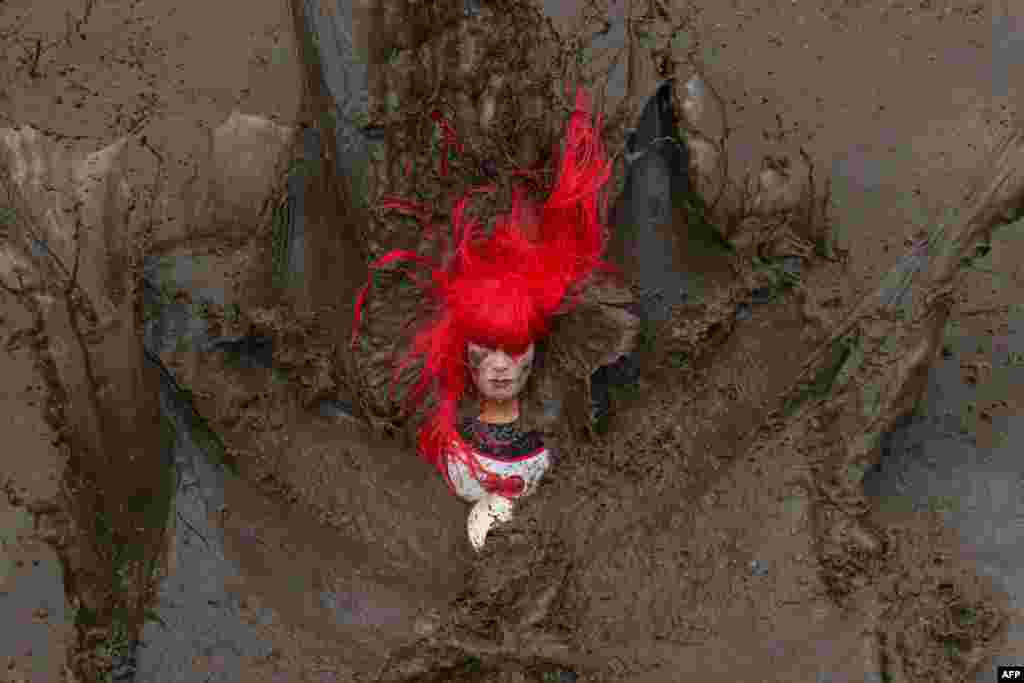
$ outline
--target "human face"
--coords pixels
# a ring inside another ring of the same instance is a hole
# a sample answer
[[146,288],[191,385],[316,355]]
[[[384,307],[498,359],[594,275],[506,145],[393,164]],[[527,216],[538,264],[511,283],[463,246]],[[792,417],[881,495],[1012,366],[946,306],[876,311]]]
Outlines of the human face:
[[493,349],[470,343],[467,346],[467,356],[475,384],[480,392],[485,398],[495,401],[505,401],[516,397],[522,391],[531,372],[534,358],[534,347],[533,343],[521,355],[513,356],[499,349]]

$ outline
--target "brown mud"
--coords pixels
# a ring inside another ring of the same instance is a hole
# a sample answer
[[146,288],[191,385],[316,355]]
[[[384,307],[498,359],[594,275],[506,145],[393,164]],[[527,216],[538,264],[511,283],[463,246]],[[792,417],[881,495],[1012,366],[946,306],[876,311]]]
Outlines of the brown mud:
[[[616,395],[614,415],[603,438],[565,437],[559,468],[534,499],[474,557],[465,538],[465,509],[403,441],[380,434],[395,416],[379,381],[395,341],[380,302],[367,308],[370,345],[349,356],[352,303],[370,255],[419,243],[409,225],[365,210],[385,193],[427,201],[442,222],[459,190],[481,179],[480,164],[491,159],[504,182],[512,168],[544,161],[566,113],[552,77],[578,46],[559,42],[539,12],[517,3],[483,3],[495,16],[489,30],[465,29],[461,4],[388,3],[364,16],[363,25],[375,32],[373,120],[387,130],[389,155],[376,160],[363,202],[354,199],[329,162],[311,175],[307,219],[307,277],[285,292],[273,285],[272,213],[299,125],[321,126],[327,102],[296,3],[257,12],[246,2],[216,20],[206,3],[184,3],[172,16],[141,8],[134,19],[98,4],[64,43],[65,20],[25,10],[37,29],[5,16],[4,30],[24,38],[12,53],[2,123],[82,139],[68,161],[53,151],[46,182],[68,175],[75,161],[128,135],[122,162],[136,195],[109,200],[130,219],[83,217],[106,231],[88,239],[79,288],[63,288],[68,274],[52,265],[37,276],[50,295],[4,298],[6,339],[31,341],[35,352],[15,354],[20,380],[47,389],[49,428],[17,432],[20,465],[60,433],[67,463],[47,466],[67,486],[38,493],[59,532],[44,535],[64,556],[68,593],[94,613],[94,630],[79,620],[78,641],[68,647],[68,665],[84,681],[104,667],[93,660],[96,640],[108,638],[115,611],[129,611],[128,628],[137,628],[152,594],[151,565],[176,562],[155,509],[127,505],[163,486],[155,381],[141,358],[140,255],[201,254],[209,260],[202,275],[239,308],[209,306],[206,315],[219,334],[261,334],[275,340],[273,368],[246,368],[220,355],[182,347],[161,356],[222,440],[240,475],[225,484],[227,551],[244,570],[234,590],[250,615],[268,607],[278,618],[261,627],[276,647],[273,659],[247,662],[246,681],[333,671],[338,680],[548,681],[556,669],[573,669],[584,680],[813,680],[825,671],[838,680],[960,681],[998,646],[1007,617],[1005,602],[961,560],[959,542],[935,516],[901,516],[873,509],[856,490],[876,447],[852,457],[837,452],[912,406],[913,383],[905,374],[864,423],[849,387],[889,379],[919,338],[933,339],[937,314],[902,321],[879,314],[863,325],[864,338],[900,340],[866,362],[846,388],[786,410],[795,379],[897,258],[908,235],[885,219],[885,205],[839,219],[856,231],[844,259],[815,256],[799,285],[741,322],[732,313],[758,277],[739,258],[690,250],[686,222],[677,218],[679,266],[704,274],[703,296],[650,335],[640,388]],[[738,135],[734,165],[761,157],[757,136],[773,118],[746,82],[769,88],[754,71],[718,67],[709,79],[723,78]],[[230,165],[243,147],[222,124],[239,108],[280,126],[256,158],[251,174]],[[441,101],[468,149],[451,157],[450,177],[439,179],[429,108]],[[647,63],[606,134],[613,154],[657,74]],[[989,282],[972,273],[957,284],[966,309],[999,306],[1020,292],[1020,284],[993,293]],[[236,11],[247,17],[230,35],[240,43],[261,34],[251,58],[225,59],[217,70],[200,56],[224,52],[221,31],[196,27],[237,22]],[[823,116],[815,157],[827,160],[841,148],[845,117]],[[320,417],[318,401],[339,397],[361,406],[366,420]],[[133,577],[113,579],[120,562],[106,548],[145,547]],[[73,263],[73,223],[48,223],[62,263]],[[45,215],[55,200],[20,187],[24,216]],[[849,25],[868,10],[816,14],[812,21]],[[103,53],[101,37],[117,30],[128,56]],[[89,92],[97,95],[81,107],[54,99],[53,92]],[[94,67],[85,87],[64,83],[84,63]],[[172,57],[187,61],[184,80],[161,72]],[[928,24],[941,39],[961,15],[935,9],[949,24]],[[4,464],[8,480],[34,482],[31,472]],[[460,41],[479,45],[475,58],[460,63]],[[926,177],[940,195],[962,182]],[[502,93],[484,124],[488,87]],[[303,62],[270,58],[284,45]],[[323,593],[336,595],[344,609],[321,605]],[[334,159],[333,136],[324,134],[325,157]],[[1002,254],[998,267],[1008,273],[1016,261]],[[4,285],[17,284],[5,260]],[[795,33],[782,15],[770,20]],[[150,111],[125,110],[152,101]]]

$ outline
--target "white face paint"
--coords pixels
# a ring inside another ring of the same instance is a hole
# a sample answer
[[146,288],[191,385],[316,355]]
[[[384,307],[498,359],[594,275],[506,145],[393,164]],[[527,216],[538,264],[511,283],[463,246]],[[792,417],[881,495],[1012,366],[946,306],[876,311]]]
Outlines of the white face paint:
[[475,384],[483,397],[495,401],[505,401],[516,397],[523,389],[532,369],[535,349],[533,343],[520,356],[512,356],[499,349],[492,349],[470,343],[467,346],[467,356]]

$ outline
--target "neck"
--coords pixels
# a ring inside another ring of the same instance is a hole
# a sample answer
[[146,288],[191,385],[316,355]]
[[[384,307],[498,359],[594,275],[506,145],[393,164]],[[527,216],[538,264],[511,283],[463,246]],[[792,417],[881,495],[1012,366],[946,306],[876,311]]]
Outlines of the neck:
[[506,401],[500,401],[486,400],[482,403],[481,412],[478,419],[483,422],[491,424],[507,424],[516,421],[519,416],[519,402],[517,397]]

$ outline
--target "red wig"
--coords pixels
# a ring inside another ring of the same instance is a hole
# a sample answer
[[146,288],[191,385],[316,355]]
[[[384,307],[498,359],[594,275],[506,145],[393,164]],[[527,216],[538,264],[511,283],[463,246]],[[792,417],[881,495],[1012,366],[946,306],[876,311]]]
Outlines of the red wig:
[[[396,367],[395,377],[417,357],[423,360],[422,372],[406,401],[410,410],[420,405],[428,389],[435,393],[436,405],[419,432],[419,455],[438,468],[450,485],[444,453],[461,440],[456,429],[458,405],[465,392],[468,380],[465,349],[468,342],[517,354],[547,334],[552,317],[572,306],[575,292],[595,270],[612,267],[602,260],[606,239],[607,195],[602,191],[612,170],[599,138],[601,117],[592,125],[586,93],[579,91],[559,160],[556,181],[540,210],[514,187],[511,211],[498,217],[491,237],[485,235],[480,224],[464,215],[468,196],[461,197],[453,211],[451,248],[441,265],[408,251],[391,251],[369,266],[375,269],[397,261],[411,260],[430,269],[430,281],[419,280],[436,308],[436,314],[415,334],[407,357]],[[398,210],[424,220],[424,210],[409,202],[385,199],[383,208]],[[461,448],[455,450],[475,474],[478,463]],[[355,337],[366,287],[357,300]],[[486,186],[469,193],[494,191]]]

